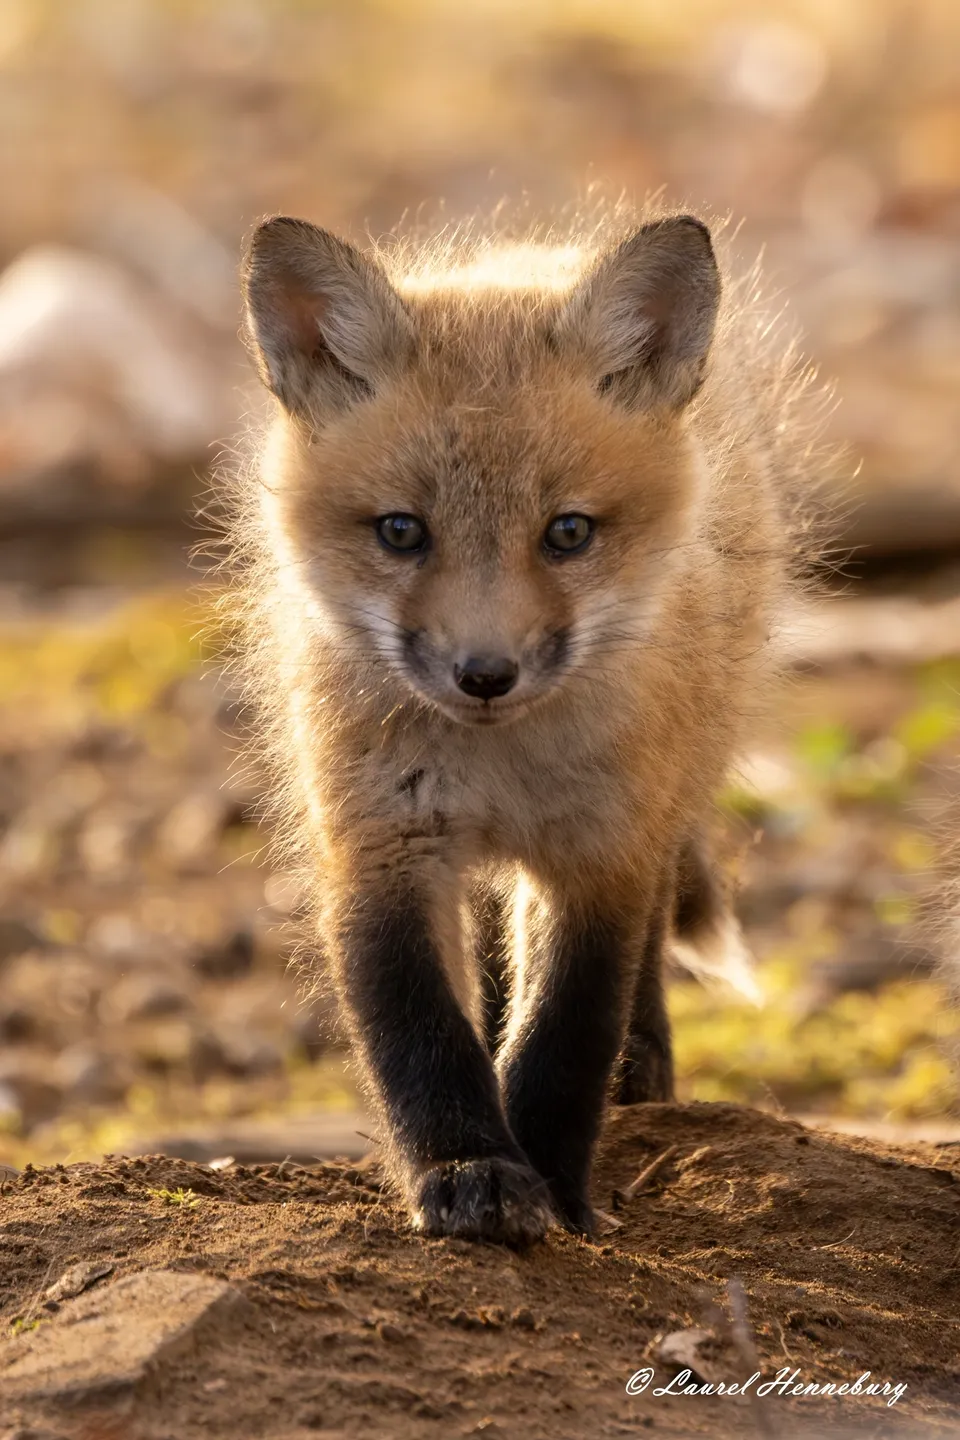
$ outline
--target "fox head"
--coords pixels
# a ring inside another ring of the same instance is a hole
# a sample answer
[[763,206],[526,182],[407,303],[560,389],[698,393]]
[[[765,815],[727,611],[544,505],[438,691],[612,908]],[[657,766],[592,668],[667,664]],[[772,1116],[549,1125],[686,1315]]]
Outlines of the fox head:
[[494,724],[514,718],[568,686],[622,668],[628,651],[649,643],[704,483],[705,464],[684,411],[702,383],[719,303],[720,283],[708,229],[690,216],[650,222],[612,250],[581,262],[562,282],[462,268],[432,274],[404,272],[303,221],[280,217],[261,223],[249,244],[243,273],[248,333],[262,378],[279,403],[266,488],[272,526],[303,597],[342,649],[384,661],[416,695],[462,724]]

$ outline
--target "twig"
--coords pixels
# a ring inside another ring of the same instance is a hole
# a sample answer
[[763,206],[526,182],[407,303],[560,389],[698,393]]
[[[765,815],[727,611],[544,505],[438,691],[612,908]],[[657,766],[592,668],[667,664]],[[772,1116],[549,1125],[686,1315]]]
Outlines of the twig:
[[[752,1374],[760,1369],[759,1359],[749,1325],[746,1298],[742,1281],[734,1276],[726,1282],[731,1314],[731,1332],[736,1351],[747,1372]],[[769,1412],[764,1399],[751,1388],[749,1392],[751,1407],[757,1432],[764,1440],[775,1440],[776,1431],[771,1422]]]
[[857,1230],[857,1224],[853,1228],[847,1235],[836,1241],[819,1246],[813,1246],[813,1250],[823,1250],[836,1247],[845,1243],[853,1237]]
[[685,1173],[696,1165],[709,1154],[711,1153],[714,1147],[709,1144],[699,1147],[688,1155],[678,1164],[677,1169],[682,1172]]
[[677,1152],[679,1148],[678,1144],[673,1144],[647,1165],[628,1186],[614,1191],[613,1198],[613,1208],[617,1209],[629,1203],[643,1190],[648,1186],[666,1164]]
[[595,1210],[597,1222],[597,1233],[601,1235],[606,1235],[614,1233],[622,1227],[622,1222],[618,1220],[612,1215],[598,1207]]
[[782,1325],[777,1321],[777,1330],[784,1355],[792,1364],[794,1357],[787,1346]]

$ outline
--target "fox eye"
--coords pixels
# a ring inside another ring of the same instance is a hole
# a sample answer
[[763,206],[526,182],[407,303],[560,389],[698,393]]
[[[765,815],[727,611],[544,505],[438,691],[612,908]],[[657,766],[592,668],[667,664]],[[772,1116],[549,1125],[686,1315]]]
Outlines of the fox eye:
[[403,553],[415,553],[423,551],[427,547],[428,535],[426,525],[414,515],[402,513],[381,516],[376,523],[376,532],[381,543],[390,550]]
[[558,555],[568,555],[584,550],[594,534],[594,523],[589,517],[574,513],[557,516],[550,523],[545,531],[543,544],[548,552]]

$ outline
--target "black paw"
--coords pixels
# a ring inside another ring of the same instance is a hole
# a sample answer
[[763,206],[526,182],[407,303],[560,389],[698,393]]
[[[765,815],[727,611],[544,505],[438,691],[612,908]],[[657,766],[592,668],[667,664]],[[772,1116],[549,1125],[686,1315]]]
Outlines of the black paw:
[[613,1104],[622,1105],[649,1102],[668,1102],[674,1099],[673,1067],[669,1044],[655,1035],[633,1034],[628,1037],[621,1059],[619,1073],[611,1097]]
[[414,1228],[430,1236],[449,1236],[493,1242],[522,1247],[541,1239],[556,1219],[545,1182],[529,1167],[507,1159],[493,1158],[448,1163],[431,1168],[420,1179],[413,1214]]
[[565,1196],[558,1193],[554,1187],[552,1194],[555,1210],[563,1227],[572,1233],[595,1239],[600,1229],[599,1217],[587,1199],[576,1196]]

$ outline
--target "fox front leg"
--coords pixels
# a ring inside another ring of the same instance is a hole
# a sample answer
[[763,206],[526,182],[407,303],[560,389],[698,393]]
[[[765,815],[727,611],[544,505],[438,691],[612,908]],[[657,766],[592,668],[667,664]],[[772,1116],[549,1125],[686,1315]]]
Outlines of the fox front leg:
[[446,1235],[524,1245],[541,1238],[555,1218],[547,1188],[507,1128],[490,1056],[454,995],[432,928],[426,896],[411,888],[386,894],[382,879],[378,887],[350,897],[341,916],[327,918],[338,989],[365,1076],[382,1116],[392,1168],[404,1192],[415,1228],[428,1235]]
[[596,901],[575,904],[561,903],[538,928],[537,946],[497,1062],[509,1128],[549,1187],[556,1207],[568,1229],[591,1234],[596,1226],[588,1192],[592,1155],[601,1124],[609,1079],[623,1039],[633,978],[644,942],[647,918],[626,908],[618,912]]

